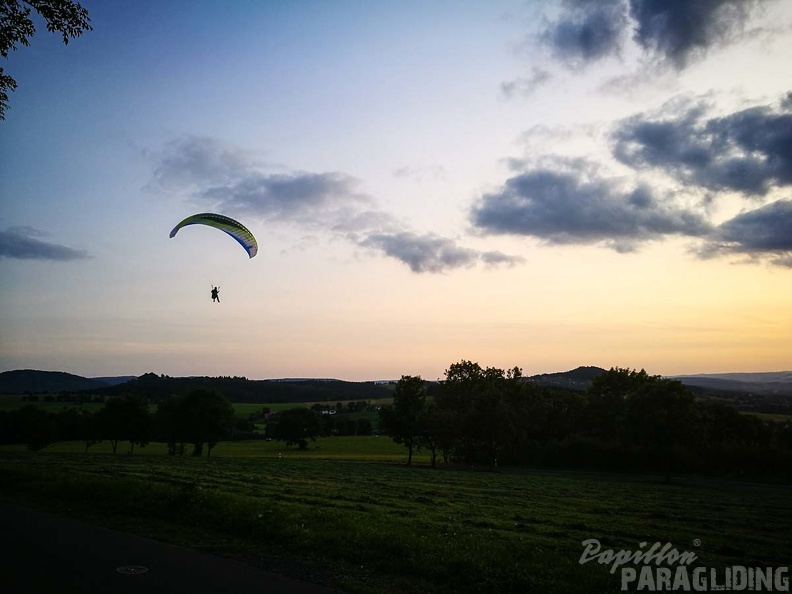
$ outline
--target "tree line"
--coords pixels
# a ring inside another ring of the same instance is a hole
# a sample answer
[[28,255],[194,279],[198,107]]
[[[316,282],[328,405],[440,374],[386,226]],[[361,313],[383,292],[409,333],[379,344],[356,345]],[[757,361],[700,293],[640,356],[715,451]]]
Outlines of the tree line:
[[[640,472],[680,472],[721,475],[770,476],[792,478],[792,422],[768,422],[713,400],[699,399],[680,382],[629,369],[614,368],[595,377],[584,394],[525,381],[520,369],[483,368],[476,363],[464,360],[447,368],[443,381],[429,382],[418,376],[404,376],[394,385],[393,404],[379,410],[379,429],[407,448],[408,465],[416,451],[428,451],[433,467],[439,463],[474,465],[518,465]],[[331,410],[350,412],[372,411],[368,402],[296,408],[274,413],[265,407],[245,419],[236,417],[229,401],[214,390],[198,389],[160,399],[152,413],[151,400],[135,392],[105,399],[104,407],[95,413],[71,408],[54,415],[29,404],[15,411],[0,411],[0,443],[25,443],[33,451],[55,441],[84,441],[86,452],[95,442],[110,441],[114,454],[121,443],[128,443],[130,452],[153,441],[165,442],[171,455],[184,455],[190,445],[192,455],[209,455],[219,441],[227,439],[274,439],[303,448],[322,435],[371,435],[376,429],[368,419],[344,414],[329,414]],[[266,433],[256,431],[255,422],[266,422]]]
[[396,385],[393,404],[379,411],[382,430],[407,448],[407,464],[411,464],[414,451],[428,451],[434,467],[440,458],[444,463],[499,465],[522,465],[663,473],[682,472],[706,474],[792,477],[792,423],[769,422],[752,415],[746,415],[714,400],[698,400],[681,382],[630,369],[614,368],[594,378],[584,394],[526,383],[520,369],[482,368],[479,364],[463,360],[447,368],[444,381],[428,382],[417,376],[403,376]]
[[[170,455],[184,455],[188,446],[192,446],[192,456],[209,455],[220,440],[274,439],[303,448],[320,436],[371,436],[375,428],[369,419],[352,417],[343,413],[355,413],[372,409],[368,401],[337,402],[334,408],[323,404],[315,404],[310,409],[304,406],[273,413],[267,406],[243,419],[235,415],[231,403],[217,391],[198,388],[184,394],[160,399],[152,414],[150,400],[136,392],[104,399],[104,407],[95,412],[70,408],[58,413],[47,412],[30,403],[15,411],[0,411],[0,444],[23,443],[34,452],[56,441],[83,441],[86,452],[95,443],[109,442],[115,454],[120,443],[128,443],[130,454],[136,447],[144,447],[152,441],[166,443]],[[256,422],[267,424],[265,434],[257,431]],[[341,414],[324,415],[331,410]]]
[[201,456],[205,449],[207,457],[219,441],[229,438],[237,431],[251,428],[243,419],[241,425],[235,417],[231,403],[220,394],[210,390],[195,390],[184,394],[171,396],[159,402],[155,412],[151,413],[149,401],[136,393],[107,399],[103,407],[95,412],[70,408],[58,413],[49,413],[30,403],[14,411],[0,411],[0,444],[23,443],[34,452],[56,441],[83,441],[86,453],[93,444],[108,441],[116,454],[119,443],[128,443],[131,454],[136,446],[144,447],[152,441],[166,442],[170,455],[184,454],[188,445],[192,446],[192,455]]
[[[321,414],[321,408],[314,407],[308,408],[302,407],[283,410],[269,417],[265,431],[265,438],[284,441],[286,446],[296,445],[301,449],[307,449],[309,442],[315,442],[318,436],[369,436],[373,434],[373,425],[369,419],[363,418],[352,418],[342,415],[331,416]],[[353,411],[356,407],[361,410],[366,407],[353,406]]]

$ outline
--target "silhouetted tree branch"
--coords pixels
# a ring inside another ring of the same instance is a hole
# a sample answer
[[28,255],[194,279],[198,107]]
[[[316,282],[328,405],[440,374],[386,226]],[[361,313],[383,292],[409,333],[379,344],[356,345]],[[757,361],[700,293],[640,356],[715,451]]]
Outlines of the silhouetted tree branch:
[[[18,43],[29,47],[29,38],[35,34],[35,26],[31,16],[31,7],[46,21],[47,30],[54,33],[61,33],[64,44],[68,44],[70,38],[79,37],[83,32],[92,30],[87,10],[78,3],[71,0],[13,0],[0,0],[0,56],[7,58],[10,51],[15,51]],[[5,120],[5,112],[8,107],[9,91],[13,92],[17,86],[17,82],[0,67],[0,120]]]

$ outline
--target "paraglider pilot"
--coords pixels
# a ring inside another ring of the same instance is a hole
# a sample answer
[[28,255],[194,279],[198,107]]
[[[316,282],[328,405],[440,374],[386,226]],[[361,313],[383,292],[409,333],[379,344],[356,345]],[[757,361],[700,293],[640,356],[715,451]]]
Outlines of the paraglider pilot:
[[214,285],[211,291],[211,295],[213,302],[220,302],[219,297],[219,287],[214,287]]

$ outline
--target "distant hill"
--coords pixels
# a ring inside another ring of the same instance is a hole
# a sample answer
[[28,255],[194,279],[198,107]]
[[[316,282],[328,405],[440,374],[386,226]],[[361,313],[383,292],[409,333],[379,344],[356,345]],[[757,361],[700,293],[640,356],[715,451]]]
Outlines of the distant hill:
[[217,391],[233,402],[267,403],[284,402],[333,402],[353,400],[365,400],[390,397],[393,393],[393,386],[383,382],[350,382],[334,379],[293,378],[268,380],[251,380],[241,377],[172,377],[150,373],[140,376],[121,376],[94,378],[87,378],[63,372],[28,370],[17,370],[0,373],[0,394],[4,394],[86,392],[106,396],[115,396],[128,393],[138,393],[153,401],[157,401],[172,395],[203,388]]
[[351,382],[334,379],[315,379],[304,378],[264,380],[252,380],[242,377],[172,377],[148,373],[122,385],[98,388],[92,392],[108,396],[113,396],[128,393],[138,393],[152,401],[158,401],[173,395],[181,394],[198,389],[207,389],[217,391],[232,402],[239,403],[273,403],[334,402],[356,400],[366,400],[392,397],[394,387],[374,382]]
[[110,385],[103,380],[87,378],[63,372],[28,370],[14,370],[0,373],[0,393],[10,394],[37,393],[57,393],[67,391],[81,391],[104,387]]
[[594,378],[601,374],[606,372],[606,370],[598,367],[590,366],[582,366],[569,371],[537,375],[526,377],[524,381],[545,386],[556,387],[562,388],[578,392],[582,392],[586,391]]
[[[83,392],[110,397],[128,393],[138,393],[154,402],[171,396],[202,388],[216,390],[230,400],[238,403],[330,402],[392,398],[394,385],[391,381],[354,382],[322,378],[290,378],[266,380],[249,380],[243,377],[172,377],[150,373],[139,377],[127,376],[88,378],[62,372],[30,370],[0,372],[0,394],[49,393],[54,394]],[[671,377],[687,385],[700,399],[717,399],[743,411],[792,414],[792,371],[782,372],[706,374]],[[568,371],[535,375],[523,378],[525,382],[582,393],[586,391],[594,378],[607,371],[598,367],[582,366]]]
[[735,392],[752,392],[758,394],[792,394],[792,371],[777,371],[764,373],[703,373],[695,375],[678,375],[673,377],[686,385]]
[[788,415],[792,414],[792,372],[769,372],[765,373],[747,373],[705,374],[686,376],[678,376],[671,378],[681,381],[700,399],[716,399],[744,412],[754,412],[784,414]]
[[753,383],[792,383],[792,371],[782,371],[778,372],[764,372],[742,373],[699,374],[676,376],[678,378],[708,378]]
[[132,380],[137,379],[137,376],[113,376],[109,377],[95,377],[90,379],[98,380],[102,382],[106,385],[111,386],[122,384],[128,382]]
[[[792,372],[748,373],[706,374],[670,377],[682,382],[693,392],[698,399],[721,401],[741,411],[786,414],[792,414]],[[579,367],[570,371],[538,375],[527,377],[525,381],[549,387],[560,388],[581,393],[586,391],[594,378],[607,370],[596,367]]]
[[788,371],[781,372],[747,373],[704,374],[677,376],[672,377],[686,385],[728,392],[735,392],[759,395],[767,395],[792,396],[792,372]]

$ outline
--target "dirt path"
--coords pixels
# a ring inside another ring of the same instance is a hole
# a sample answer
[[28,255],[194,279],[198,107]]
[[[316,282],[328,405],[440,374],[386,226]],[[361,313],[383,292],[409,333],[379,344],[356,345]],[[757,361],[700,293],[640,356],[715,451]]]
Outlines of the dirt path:
[[[9,594],[238,594],[341,594],[334,590],[271,573],[240,562],[163,543],[47,513],[0,502],[0,593]],[[120,573],[118,568],[126,568],[130,573]]]

